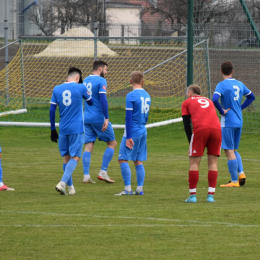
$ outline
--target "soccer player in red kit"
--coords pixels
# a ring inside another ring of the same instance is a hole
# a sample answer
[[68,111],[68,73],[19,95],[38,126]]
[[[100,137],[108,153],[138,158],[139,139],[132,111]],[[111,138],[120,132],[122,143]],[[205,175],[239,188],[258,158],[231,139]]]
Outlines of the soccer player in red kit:
[[[189,171],[189,187],[190,197],[184,201],[190,203],[197,203],[196,193],[196,189],[199,178],[199,165],[204,152],[205,147],[207,147],[208,159],[208,181],[209,185],[207,198],[207,202],[215,202],[214,195],[217,182],[217,177],[218,173],[217,168],[217,160],[220,155],[222,138],[221,137],[221,129],[220,122],[213,103],[210,99],[200,96],[201,90],[199,86],[195,85],[190,85],[187,90],[187,100],[184,101],[182,105],[182,115],[185,131],[190,144],[189,149],[190,166]],[[191,129],[190,120],[192,121],[193,129],[193,134]]]

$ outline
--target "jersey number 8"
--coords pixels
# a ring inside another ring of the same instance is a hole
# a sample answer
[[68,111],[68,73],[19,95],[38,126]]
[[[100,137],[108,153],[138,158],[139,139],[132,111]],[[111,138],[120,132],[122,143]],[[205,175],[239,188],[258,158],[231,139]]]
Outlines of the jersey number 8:
[[92,96],[92,84],[90,81],[88,84],[84,83],[84,84],[86,87],[89,95]]
[[62,94],[63,99],[63,103],[66,107],[67,106],[71,105],[72,102],[71,97],[71,92],[69,90],[65,90]]
[[141,109],[142,113],[146,113],[145,114],[149,112],[149,108],[150,108],[149,104],[147,102],[151,101],[150,100],[150,98],[148,98],[144,99],[144,97],[140,97],[142,102],[142,108]]

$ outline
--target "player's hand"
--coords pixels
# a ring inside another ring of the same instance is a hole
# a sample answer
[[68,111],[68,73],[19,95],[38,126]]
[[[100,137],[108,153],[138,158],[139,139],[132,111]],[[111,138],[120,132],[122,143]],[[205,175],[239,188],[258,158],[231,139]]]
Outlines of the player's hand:
[[223,115],[227,115],[225,114],[231,109],[229,108],[230,109],[225,110],[227,109],[223,109],[224,113]]
[[109,119],[105,119],[104,123],[101,130],[103,131],[101,132],[105,132],[106,131],[108,127]]
[[126,140],[126,145],[129,149],[133,149],[134,143],[134,142],[132,138]]
[[58,134],[56,130],[51,130],[51,140],[52,142],[56,142],[57,143],[58,138]]

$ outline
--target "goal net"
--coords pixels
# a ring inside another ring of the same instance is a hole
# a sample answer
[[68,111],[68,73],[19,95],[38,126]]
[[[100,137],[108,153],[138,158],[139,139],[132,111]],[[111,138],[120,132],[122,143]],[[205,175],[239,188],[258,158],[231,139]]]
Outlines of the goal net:
[[[114,126],[120,128],[124,127],[125,113],[125,98],[127,93],[131,91],[131,86],[129,82],[131,72],[137,70],[144,72],[145,76],[144,88],[148,91],[152,99],[148,123],[150,127],[163,125],[181,120],[181,104],[185,100],[186,88],[186,77],[187,37],[181,37],[127,38],[108,38],[102,37],[98,39],[92,38],[75,37],[68,35],[56,38],[39,37],[21,38],[19,50],[7,68],[0,72],[0,91],[1,95],[0,124],[7,125],[49,126],[49,103],[54,87],[66,81],[67,70],[71,65],[80,68],[84,78],[92,73],[92,64],[95,59],[101,59],[108,63],[108,73],[106,77],[108,85],[107,95],[109,106],[109,114],[110,120]],[[207,44],[206,38],[196,37],[194,44],[194,83],[201,86],[203,95],[210,96],[209,69],[208,65]],[[26,113],[17,114],[7,112],[22,109],[27,109]],[[58,122],[58,113],[56,113],[56,122]],[[81,30],[89,30],[84,28]]]

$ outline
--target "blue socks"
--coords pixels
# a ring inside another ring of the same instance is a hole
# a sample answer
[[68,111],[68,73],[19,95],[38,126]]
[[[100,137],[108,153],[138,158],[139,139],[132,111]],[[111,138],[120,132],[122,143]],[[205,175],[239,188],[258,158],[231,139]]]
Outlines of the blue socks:
[[1,159],[0,160],[0,182],[2,182],[2,172]]
[[121,173],[125,184],[125,186],[131,185],[131,170],[128,164],[129,163],[124,163],[120,164],[121,169]]
[[231,176],[231,181],[233,182],[237,182],[238,180],[237,172],[238,166],[238,164],[237,159],[233,159],[235,160],[228,160],[227,164],[228,166],[229,171]]
[[83,165],[84,176],[85,175],[89,175],[89,171],[91,159],[91,153],[89,152],[84,151],[82,159]]
[[[68,181],[67,184],[68,186],[72,186],[73,185],[72,176],[71,176]],[[66,166],[68,164],[63,163],[63,172],[65,172]]]
[[235,150],[235,155],[237,160],[238,166],[238,173],[245,172],[243,171],[243,167],[242,160],[240,154],[236,151]]
[[136,169],[137,185],[138,186],[143,186],[145,177],[145,172],[144,167],[141,163],[141,165],[138,165],[135,167]]
[[114,154],[114,149],[110,148],[107,148],[104,153],[103,158],[103,160],[101,170],[107,171],[108,166]]
[[66,183],[68,183],[69,179],[71,178],[72,174],[75,169],[77,165],[77,161],[73,159],[72,160],[71,158],[66,166],[64,174],[61,180],[62,181]]

